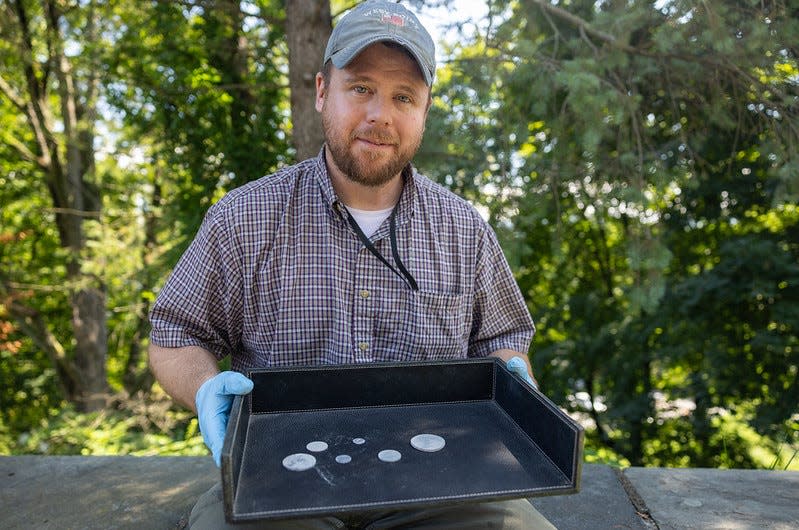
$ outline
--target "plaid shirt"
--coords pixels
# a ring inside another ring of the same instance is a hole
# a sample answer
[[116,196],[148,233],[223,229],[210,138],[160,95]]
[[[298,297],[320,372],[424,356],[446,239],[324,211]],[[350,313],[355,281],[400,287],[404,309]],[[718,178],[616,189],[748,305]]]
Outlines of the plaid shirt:
[[[233,190],[209,209],[198,233],[157,298],[151,313],[152,343],[165,347],[201,346],[220,358],[232,355],[232,368],[239,371],[275,365],[413,361],[484,356],[503,348],[526,353],[534,332],[533,322],[492,229],[467,202],[408,167],[405,173],[405,188],[396,207],[396,232],[399,257],[420,285],[415,292],[365,248],[346,219],[347,211],[337,198],[327,173],[323,154]],[[375,247],[392,263],[388,220],[370,237]]]

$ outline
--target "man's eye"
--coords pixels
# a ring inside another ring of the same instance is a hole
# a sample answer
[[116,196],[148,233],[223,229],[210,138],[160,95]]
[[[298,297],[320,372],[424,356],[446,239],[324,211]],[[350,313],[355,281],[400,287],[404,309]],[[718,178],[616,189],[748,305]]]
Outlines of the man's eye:
[[368,89],[366,87],[362,86],[356,86],[352,89],[357,93],[362,94],[364,94],[368,92]]
[[402,95],[400,95],[396,97],[396,99],[403,103],[411,103],[412,101],[412,99],[408,96]]

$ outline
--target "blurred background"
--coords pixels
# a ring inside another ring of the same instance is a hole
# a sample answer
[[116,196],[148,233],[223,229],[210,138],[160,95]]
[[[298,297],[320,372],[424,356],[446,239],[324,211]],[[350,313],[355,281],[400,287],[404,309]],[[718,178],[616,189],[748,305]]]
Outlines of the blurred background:
[[[439,65],[425,140],[414,162],[421,171],[472,202],[497,231],[538,329],[529,354],[543,392],[586,427],[586,460],[610,465],[799,469],[799,207],[799,2],[760,0],[552,0],[408,0],[437,38]],[[332,24],[357,1],[331,0],[14,0],[0,0],[0,454],[207,454],[192,414],[174,405],[155,383],[147,368],[148,310],[176,261],[193,236],[207,208],[230,189],[318,153],[323,138],[313,103],[315,77]]]

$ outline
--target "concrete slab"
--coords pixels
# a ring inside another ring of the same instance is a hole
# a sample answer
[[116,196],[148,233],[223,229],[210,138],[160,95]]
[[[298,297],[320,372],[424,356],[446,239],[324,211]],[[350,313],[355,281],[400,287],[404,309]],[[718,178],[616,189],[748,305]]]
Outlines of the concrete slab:
[[185,527],[190,510],[199,495],[211,487],[220,476],[210,457],[40,456],[0,457],[0,528],[9,530],[16,529],[172,529]]
[[[219,472],[209,457],[0,456],[0,528],[9,530],[35,528],[48,529],[184,529],[192,506],[198,497],[218,480]],[[638,530],[717,529],[742,529],[793,530],[799,528],[799,472],[742,470],[629,468],[621,472],[608,466],[584,464],[581,492],[573,495],[536,498],[530,501],[560,530],[628,528]]]
[[[209,457],[47,456],[12,456],[0,458],[0,528],[9,530],[35,528],[42,529],[181,529],[186,527],[188,515],[197,498],[219,478],[219,472]],[[627,498],[615,470],[603,465],[583,465],[581,493],[533,499],[533,504],[560,530],[603,528],[644,528]]]
[[741,530],[748,529],[793,530],[799,528],[799,472],[755,470],[630,468],[623,472],[643,499],[660,530],[693,529],[726,529]]
[[637,513],[628,496],[619,477],[620,471],[604,465],[594,464],[583,464],[581,490],[578,494],[535,498],[530,501],[547,519],[560,530],[623,529],[643,529],[648,528],[644,521]]

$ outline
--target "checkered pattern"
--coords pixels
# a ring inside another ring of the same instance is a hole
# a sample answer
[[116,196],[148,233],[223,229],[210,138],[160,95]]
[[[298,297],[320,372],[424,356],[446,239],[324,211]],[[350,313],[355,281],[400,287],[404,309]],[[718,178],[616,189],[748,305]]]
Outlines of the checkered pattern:
[[[233,369],[241,371],[268,366],[438,359],[484,356],[503,347],[526,353],[534,332],[532,320],[491,228],[467,202],[408,167],[404,192],[397,207],[396,225],[399,255],[420,286],[416,293],[363,246],[344,216],[348,215],[332,188],[322,155],[234,189],[208,211],[200,230],[159,295],[151,313],[152,342],[163,347],[202,346],[220,358],[231,355]],[[391,261],[388,220],[370,237],[379,251]]]

